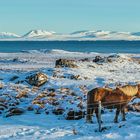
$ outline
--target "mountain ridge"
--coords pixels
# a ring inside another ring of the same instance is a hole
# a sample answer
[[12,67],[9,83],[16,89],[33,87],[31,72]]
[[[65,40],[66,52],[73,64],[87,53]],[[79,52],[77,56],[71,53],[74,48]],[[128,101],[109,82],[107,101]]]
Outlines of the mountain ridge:
[[18,38],[22,37],[14,33],[6,32],[0,32],[0,39],[5,39],[6,38],[7,39],[14,38]]
[[77,31],[67,34],[57,33],[53,31],[41,30],[32,30],[27,33],[21,36],[14,33],[6,32],[1,32],[0,35],[0,40],[53,40],[51,41],[56,40],[64,41],[71,40],[80,40],[78,41],[87,40],[91,41],[102,40],[135,40],[140,40],[140,32],[122,32],[112,31],[96,30],[98,31],[90,30],[85,30]]

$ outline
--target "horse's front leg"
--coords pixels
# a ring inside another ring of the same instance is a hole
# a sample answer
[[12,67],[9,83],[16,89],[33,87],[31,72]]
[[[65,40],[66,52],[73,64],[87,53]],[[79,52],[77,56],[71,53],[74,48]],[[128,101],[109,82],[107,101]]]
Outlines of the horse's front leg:
[[86,122],[89,123],[93,123],[92,118],[93,113],[94,109],[93,106],[89,105],[87,105],[87,109]]
[[120,112],[120,108],[117,108],[115,118],[114,119],[114,123],[118,123],[118,117]]
[[125,108],[123,106],[121,110],[122,117],[122,121],[126,121],[125,114]]
[[[98,124],[99,122],[99,115],[98,108],[96,108],[95,111],[96,116],[97,120]],[[103,123],[102,119],[101,122],[102,123]]]

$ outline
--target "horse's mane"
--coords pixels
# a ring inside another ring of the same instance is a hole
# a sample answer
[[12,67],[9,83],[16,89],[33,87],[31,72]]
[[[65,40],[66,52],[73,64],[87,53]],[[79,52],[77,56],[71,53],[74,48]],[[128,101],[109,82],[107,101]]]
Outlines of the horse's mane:
[[125,95],[130,96],[135,96],[137,94],[138,90],[138,86],[127,85],[122,87],[117,87],[118,89],[122,91]]

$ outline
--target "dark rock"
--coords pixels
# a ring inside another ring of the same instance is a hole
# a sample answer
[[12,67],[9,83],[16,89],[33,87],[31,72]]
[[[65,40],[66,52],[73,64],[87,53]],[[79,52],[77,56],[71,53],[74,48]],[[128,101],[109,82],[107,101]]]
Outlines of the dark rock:
[[140,112],[140,103],[135,103],[131,104],[128,104],[125,109],[127,111]]
[[111,63],[112,61],[112,59],[108,58],[107,57],[107,62]]
[[21,108],[13,108],[9,109],[6,113],[6,117],[8,117],[16,115],[20,115],[24,113],[25,111]]
[[71,74],[70,79],[78,80],[81,80],[81,76],[79,75],[72,75]]
[[80,61],[85,62],[89,62],[91,60],[88,58],[83,58],[85,59],[81,59]]
[[34,111],[33,106],[30,106],[26,109],[29,111],[33,111],[33,109]]
[[103,58],[100,56],[96,56],[94,60],[93,58],[93,62],[97,63],[100,62],[104,62],[104,58]]
[[56,60],[55,67],[57,68],[66,67],[73,68],[77,68],[78,67],[74,62],[74,60],[61,59],[57,59],[59,60]]
[[41,111],[36,109],[35,111],[34,109],[34,113],[37,114],[41,114]]
[[88,65],[89,68],[96,68],[96,67],[92,65]]
[[15,58],[11,61],[16,62],[20,61],[19,60],[18,58]]
[[1,114],[5,109],[8,109],[7,105],[3,104],[5,103],[0,103],[0,110]]
[[38,87],[44,84],[48,81],[48,78],[46,74],[39,72],[37,73],[36,73],[27,77],[26,78],[27,83],[28,83],[33,86],[37,86]]
[[20,80],[16,82],[14,83],[16,84],[21,84],[25,82],[24,80]]
[[78,111],[74,111],[72,110],[68,112],[66,116],[66,120],[78,120],[84,118],[85,114],[86,113],[80,110]]
[[98,63],[102,63],[107,62],[105,63],[110,63],[114,61],[117,61],[115,60],[119,58],[119,56],[117,55],[111,55],[107,57],[96,56],[94,60],[93,58],[93,62]]
[[9,80],[12,81],[13,81],[19,78],[18,76],[14,76]]
[[106,58],[120,58],[120,56],[116,54],[112,55],[111,55]]
[[106,58],[106,61],[110,63],[114,61],[120,57],[121,56],[114,54],[116,55],[111,55]]
[[56,93],[55,92],[51,92],[47,94],[47,96],[52,97],[56,96]]
[[46,115],[50,114],[49,113],[49,111],[45,111]]
[[46,89],[50,92],[55,92],[55,89],[54,88],[53,88]]
[[52,105],[56,106],[60,104],[59,101],[54,101],[53,100]]
[[62,115],[63,114],[65,110],[61,108],[56,108],[58,109],[55,109],[51,112],[54,113],[56,115]]

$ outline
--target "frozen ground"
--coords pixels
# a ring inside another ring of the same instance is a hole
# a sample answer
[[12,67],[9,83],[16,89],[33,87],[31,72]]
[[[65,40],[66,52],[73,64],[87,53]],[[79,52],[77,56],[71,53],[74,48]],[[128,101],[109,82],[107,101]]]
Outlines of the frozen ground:
[[[1,123],[0,128],[0,139],[8,139],[12,140],[19,139],[32,139],[32,140],[36,139],[51,140],[49,139],[68,140],[72,140],[70,139],[79,140],[93,140],[91,139],[99,140],[114,139],[119,140],[117,139],[124,140],[136,140],[140,138],[139,132],[140,128],[140,123],[139,118],[140,120],[140,115],[138,114],[131,114],[131,113],[127,115],[127,122],[121,122],[117,124],[112,123],[112,115],[115,115],[111,113],[102,116],[104,121],[103,127],[108,127],[106,128],[108,129],[103,132],[98,132],[98,127],[96,122],[93,124],[86,124],[84,119],[74,121],[70,121],[62,119],[63,118],[57,116],[51,115],[46,116],[45,114],[38,115],[28,114],[28,113],[21,116],[16,116],[8,118],[1,118],[0,123]],[[76,131],[76,135],[74,134],[74,130]]]
[[[18,106],[26,109],[30,105],[34,98],[38,96],[42,92],[49,88],[54,88],[56,91],[56,97],[60,104],[62,108],[66,110],[72,108],[77,110],[77,104],[79,104],[80,100],[76,98],[69,95],[62,102],[62,98],[59,92],[59,88],[69,88],[71,92],[75,92],[77,96],[75,97],[81,97],[83,105],[83,109],[87,108],[86,107],[86,96],[87,91],[95,87],[104,86],[114,87],[119,84],[136,83],[140,83],[140,64],[139,59],[132,59],[132,57],[140,58],[140,55],[130,54],[108,54],[67,52],[58,50],[46,51],[37,51],[35,50],[33,51],[17,53],[0,53],[0,76],[1,84],[5,87],[0,90],[0,95],[7,93],[13,96],[13,97],[17,95],[19,91],[15,91],[15,86],[21,91],[26,89],[28,91],[29,97],[23,99],[21,103]],[[97,140],[110,139],[122,140],[127,139],[135,140],[140,139],[139,131],[140,129],[140,113],[129,112],[127,115],[127,122],[121,122],[121,119],[117,125],[113,123],[114,112],[106,111],[102,116],[104,122],[102,126],[107,128],[103,133],[98,132],[98,126],[95,117],[93,117],[94,121],[94,124],[86,124],[84,118],[80,120],[65,120],[64,115],[55,115],[50,112],[47,116],[42,108],[41,114],[35,114],[32,110],[31,112],[27,111],[22,115],[18,116],[14,116],[6,118],[4,112],[0,117],[0,139],[8,139],[12,140],[19,139],[42,139],[47,140],[55,139],[69,140],[73,139],[80,140],[89,140],[93,139]],[[16,84],[17,81],[9,81],[14,75],[19,77],[19,81],[24,79],[26,76],[35,71],[40,71],[48,75],[49,80],[46,84],[41,87],[36,91],[32,91],[32,87],[25,82],[21,84]],[[59,58],[63,58],[72,59],[76,60],[76,64],[78,65],[78,68],[55,68],[55,61]],[[100,56],[105,59],[107,57],[113,55],[110,62],[105,62],[107,61],[97,63],[91,62],[96,56]],[[70,75],[80,75],[80,80],[69,79]],[[51,111],[52,107],[47,104],[44,106]],[[80,61],[84,58],[89,58],[89,61]],[[54,71],[58,75],[54,78],[53,76]]]

